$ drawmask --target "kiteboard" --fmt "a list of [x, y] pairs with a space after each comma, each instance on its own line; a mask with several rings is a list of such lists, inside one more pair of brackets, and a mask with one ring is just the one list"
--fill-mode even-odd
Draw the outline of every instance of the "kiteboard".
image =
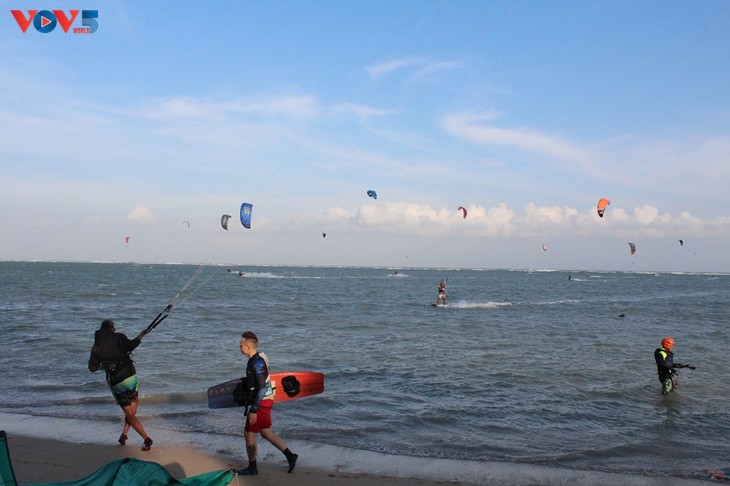
[[708, 473], [711, 479], [726, 480], [730, 480], [730, 470], [709, 470]]
[[[274, 403], [282, 402], [306, 397], [322, 393], [324, 389], [324, 374], [318, 372], [304, 371], [296, 372], [276, 372], [270, 374], [271, 384], [274, 391]], [[237, 400], [235, 394], [236, 387], [243, 384], [244, 378], [238, 378], [208, 388], [207, 394], [208, 398], [208, 409], [237, 407], [247, 405]]]

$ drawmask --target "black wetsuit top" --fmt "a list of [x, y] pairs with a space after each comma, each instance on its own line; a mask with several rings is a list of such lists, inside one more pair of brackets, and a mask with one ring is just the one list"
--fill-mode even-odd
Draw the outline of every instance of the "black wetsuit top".
[[256, 413], [258, 410], [267, 390], [267, 381], [269, 374], [268, 367], [265, 360], [257, 353], [248, 360], [246, 371], [246, 386], [252, 393], [250, 412]]
[[659, 379], [662, 382], [668, 378], [670, 378], [673, 372], [674, 365], [673, 360], [673, 352], [662, 347], [655, 350], [654, 355], [657, 366], [657, 370]]
[[110, 385], [115, 385], [136, 374], [136, 371], [132, 360], [130, 354], [142, 341], [137, 338], [130, 340], [123, 334], [109, 330], [101, 329], [96, 331], [94, 344], [91, 350], [88, 366], [90, 371], [95, 372], [101, 368], [106, 372], [107, 378]]

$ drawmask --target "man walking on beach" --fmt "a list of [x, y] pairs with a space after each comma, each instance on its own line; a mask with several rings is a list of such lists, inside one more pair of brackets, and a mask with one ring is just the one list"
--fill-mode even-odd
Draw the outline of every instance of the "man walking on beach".
[[238, 470], [238, 475], [258, 475], [256, 460], [257, 456], [256, 433], [260, 434], [285, 455], [288, 462], [288, 472], [291, 473], [295, 467], [298, 455], [291, 452], [282, 439], [271, 430], [271, 412], [273, 405], [274, 392], [270, 382], [268, 360], [264, 354], [258, 352], [258, 338], [253, 332], [247, 331], [242, 334], [240, 345], [241, 353], [249, 358], [247, 363], [245, 383], [245, 390], [250, 393], [249, 404], [246, 408], [247, 412], [247, 419], [245, 427], [245, 436], [246, 448], [249, 464], [247, 468]]
[[125, 445], [128, 438], [127, 436], [130, 426], [136, 430], [144, 441], [142, 451], [150, 451], [153, 441], [146, 433], [142, 424], [136, 416], [138, 401], [138, 382], [134, 365], [130, 353], [139, 346], [146, 332], [142, 331], [135, 339], [129, 340], [124, 334], [115, 332], [115, 323], [110, 319], [104, 319], [101, 324], [100, 329], [95, 332], [95, 338], [88, 363], [88, 367], [91, 373], [103, 368], [106, 375], [106, 379], [116, 402], [122, 409], [124, 413], [124, 420], [123, 431], [118, 440], [121, 445]]

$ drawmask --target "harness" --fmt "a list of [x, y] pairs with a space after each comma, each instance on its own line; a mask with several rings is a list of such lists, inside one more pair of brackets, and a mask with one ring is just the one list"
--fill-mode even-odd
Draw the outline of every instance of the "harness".
[[127, 355], [117, 360], [109, 361], [100, 361], [101, 368], [109, 374], [114, 374], [117, 370], [122, 368], [122, 367], [131, 365], [133, 362], [130, 355]]

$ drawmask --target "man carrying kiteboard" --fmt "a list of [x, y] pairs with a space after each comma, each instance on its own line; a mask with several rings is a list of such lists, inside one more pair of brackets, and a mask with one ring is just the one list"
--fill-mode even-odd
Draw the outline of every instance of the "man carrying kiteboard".
[[273, 405], [274, 393], [269, 374], [268, 360], [264, 354], [258, 352], [258, 338], [253, 332], [247, 331], [242, 334], [240, 345], [241, 353], [249, 358], [247, 364], [244, 390], [249, 393], [249, 404], [246, 408], [245, 442], [249, 464], [247, 468], [237, 470], [239, 475], [258, 475], [256, 459], [257, 459], [256, 432], [258, 433], [283, 453], [288, 460], [288, 473], [292, 472], [297, 461], [298, 455], [291, 452], [283, 440], [271, 430], [271, 412]]

